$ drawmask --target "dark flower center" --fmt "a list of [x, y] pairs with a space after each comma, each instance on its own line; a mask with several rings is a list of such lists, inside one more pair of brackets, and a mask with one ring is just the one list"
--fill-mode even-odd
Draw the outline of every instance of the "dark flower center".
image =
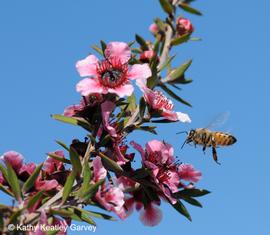
[[98, 77], [99, 80], [102, 85], [109, 88], [115, 88], [120, 86], [126, 83], [127, 79], [128, 65], [127, 63], [123, 64], [121, 62], [118, 58], [111, 58], [113, 59], [101, 61], [98, 65], [97, 70], [99, 76]]

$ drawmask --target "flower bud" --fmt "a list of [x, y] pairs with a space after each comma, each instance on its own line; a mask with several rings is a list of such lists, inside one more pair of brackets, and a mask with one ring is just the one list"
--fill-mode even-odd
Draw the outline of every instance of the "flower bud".
[[156, 56], [156, 52], [152, 50], [146, 50], [148, 51], [143, 51], [140, 55], [140, 61], [145, 63], [150, 62], [150, 60]]
[[149, 27], [149, 31], [154, 35], [156, 35], [157, 34], [159, 30], [158, 26], [154, 23], [152, 23]]
[[194, 31], [193, 25], [192, 24], [189, 19], [184, 18], [182, 17], [178, 17], [176, 20], [176, 29], [179, 35], [190, 34]]

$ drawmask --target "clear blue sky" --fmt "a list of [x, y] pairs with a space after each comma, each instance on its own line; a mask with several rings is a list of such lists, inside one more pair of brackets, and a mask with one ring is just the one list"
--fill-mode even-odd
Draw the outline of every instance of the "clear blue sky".
[[[194, 83], [185, 87], [181, 94], [193, 104], [193, 109], [177, 104], [176, 109], [189, 113], [194, 121], [191, 125], [172, 124], [159, 127], [160, 138], [174, 144], [176, 153], [182, 161], [192, 163], [203, 172], [203, 177], [199, 185], [210, 190], [212, 194], [202, 199], [204, 209], [189, 207], [193, 220], [192, 224], [167, 205], [162, 206], [164, 218], [159, 226], [152, 228], [144, 227], [140, 222], [136, 213], [123, 222], [98, 221], [97, 234], [166, 234], [178, 234], [239, 235], [270, 234], [269, 221], [269, 202], [270, 192], [268, 180], [270, 175], [269, 138], [269, 54], [270, 33], [269, 28], [270, 17], [269, 12], [270, 2], [266, 0], [257, 1], [231, 0], [221, 1], [198, 1], [193, 5], [203, 11], [204, 17], [190, 16], [196, 30], [194, 35], [202, 37], [203, 41], [186, 44], [177, 50], [178, 56], [175, 63], [180, 64], [191, 57], [195, 60], [187, 75], [194, 79]], [[68, 142], [74, 137], [84, 137], [84, 131], [51, 120], [50, 114], [61, 113], [64, 107], [79, 100], [79, 96], [75, 91], [74, 85], [80, 80], [74, 66], [75, 62], [89, 53], [91, 44], [98, 43], [100, 39], [132, 42], [134, 33], [138, 33], [146, 37], [151, 37], [148, 27], [154, 17], [162, 15], [159, 5], [155, 0], [142, 1], [121, 0], [115, 1], [79, 0], [37, 1], [31, 0], [21, 1], [10, 0], [0, 2], [0, 77], [1, 81], [0, 92], [0, 105], [1, 109], [0, 126], [1, 134], [0, 153], [12, 149], [22, 153], [28, 161], [40, 162], [44, 160], [45, 153], [56, 149], [55, 138]], [[217, 114], [228, 110], [232, 113], [227, 126], [239, 140], [235, 146], [218, 150], [221, 166], [216, 165], [212, 160], [210, 151], [204, 156], [201, 150], [186, 146], [182, 152], [180, 148], [184, 136], [175, 136], [175, 131], [204, 126]], [[158, 137], [136, 133], [133, 138], [139, 138], [141, 143]], [[8, 202], [2, 196], [0, 202]]]

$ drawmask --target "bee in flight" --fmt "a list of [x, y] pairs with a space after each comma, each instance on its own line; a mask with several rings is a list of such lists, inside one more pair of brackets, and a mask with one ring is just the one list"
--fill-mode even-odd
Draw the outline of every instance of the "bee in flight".
[[[182, 146], [183, 149], [184, 145], [193, 142], [196, 148], [196, 145], [200, 145], [203, 146], [203, 151], [204, 153], [207, 147], [211, 147], [212, 149], [212, 153], [214, 161], [219, 164], [218, 159], [216, 148], [219, 147], [224, 146], [228, 146], [233, 144], [238, 140], [232, 135], [224, 132], [216, 131], [211, 131], [210, 129], [206, 128], [199, 128], [195, 129], [192, 129], [188, 132], [184, 132], [187, 133], [187, 137], [185, 141]], [[177, 132], [180, 133], [184, 133], [182, 132]]]

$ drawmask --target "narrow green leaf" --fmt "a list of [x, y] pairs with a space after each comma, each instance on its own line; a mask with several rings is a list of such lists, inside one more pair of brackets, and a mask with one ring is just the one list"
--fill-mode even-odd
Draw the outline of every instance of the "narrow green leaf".
[[69, 148], [64, 142], [57, 140], [56, 139], [56, 143], [62, 147], [69, 152]]
[[90, 184], [90, 183], [86, 186], [84, 191], [79, 194], [81, 194], [80, 197], [83, 201], [86, 201], [90, 199], [95, 195], [99, 188], [99, 186], [101, 186], [105, 181], [105, 179], [104, 179], [102, 180], [101, 180], [94, 184]]
[[170, 15], [172, 15], [174, 10], [173, 7], [168, 0], [159, 0], [160, 4], [165, 12]]
[[170, 123], [175, 122], [167, 119], [159, 119], [157, 120], [151, 120], [152, 123]]
[[92, 176], [92, 173], [90, 168], [89, 163], [88, 161], [84, 161], [83, 170], [83, 182], [81, 187], [79, 191], [78, 190], [78, 195], [79, 197], [83, 197], [86, 193], [88, 189]]
[[103, 213], [91, 211], [87, 211], [87, 214], [90, 216], [95, 217], [101, 219], [109, 220], [111, 221], [115, 221], [117, 220], [113, 217], [109, 215]]
[[53, 215], [58, 215], [64, 217], [70, 217], [73, 213], [74, 212], [64, 209], [58, 209], [60, 210], [54, 209], [50, 209], [50, 213], [55, 214]]
[[67, 117], [63, 115], [55, 114], [56, 115], [51, 115], [52, 118], [59, 121], [69, 124], [73, 125], [80, 126], [89, 131], [93, 130], [92, 129], [88, 122], [85, 119], [76, 117]]
[[182, 99], [182, 98], [177, 95], [164, 84], [162, 84], [160, 85], [163, 90], [172, 97], [178, 101], [190, 107], [192, 107], [192, 105], [186, 101]]
[[140, 99], [139, 108], [139, 113], [141, 120], [143, 118], [145, 113], [146, 107], [146, 103], [143, 97]]
[[99, 156], [101, 157], [103, 164], [107, 166], [108, 168], [109, 166], [109, 169], [115, 172], [123, 172], [123, 170], [120, 165], [119, 165], [114, 161], [101, 152], [99, 152], [98, 155]]
[[40, 164], [39, 164], [31, 175], [23, 185], [22, 190], [23, 193], [25, 193], [29, 191], [34, 185], [37, 178], [40, 172], [43, 165], [43, 163], [42, 163]]
[[201, 16], [202, 14], [200, 11], [194, 8], [189, 5], [184, 3], [180, 3], [179, 6], [181, 8], [185, 11], [190, 13], [193, 14]]
[[182, 202], [180, 200], [178, 201], [174, 204], [171, 203], [171, 204], [174, 208], [176, 210], [181, 214], [187, 218], [188, 220], [192, 221], [191, 217], [188, 211]]
[[129, 45], [127, 46], [132, 47], [135, 42], [136, 41], [133, 41], [127, 44]]
[[185, 34], [179, 37], [175, 38], [171, 41], [171, 45], [174, 46], [179, 45], [186, 42], [190, 39], [190, 34], [188, 33], [189, 34]]
[[138, 130], [146, 131], [151, 133], [157, 135], [157, 134], [156, 130], [155, 132], [156, 126], [136, 126], [135, 129]]
[[165, 31], [166, 27], [166, 23], [159, 18], [156, 18], [154, 21], [158, 27], [160, 29], [158, 30]]
[[136, 97], [134, 93], [132, 93], [132, 95], [127, 98], [128, 106], [127, 105], [127, 110], [133, 112], [136, 108]]
[[96, 226], [96, 223], [87, 215], [89, 215], [88, 211], [85, 210], [78, 207], [73, 207], [74, 209], [74, 213], [79, 216], [82, 220], [92, 225]]
[[62, 202], [63, 203], [67, 200], [72, 190], [73, 185], [75, 180], [76, 174], [75, 170], [74, 172], [73, 170], [68, 177], [65, 183], [63, 191]]
[[103, 57], [105, 54], [105, 50], [107, 46], [106, 43], [102, 40], [100, 41], [102, 52]]
[[136, 40], [139, 45], [141, 46], [142, 50], [148, 50], [148, 46], [146, 42], [140, 35], [136, 34], [135, 37]]
[[7, 180], [12, 190], [13, 194], [14, 194], [16, 199], [19, 201], [21, 201], [22, 197], [21, 189], [20, 186], [19, 181], [15, 172], [9, 163], [10, 162], [5, 162], [5, 163], [7, 167]]
[[206, 195], [210, 193], [210, 191], [203, 189], [186, 189], [182, 190], [173, 194], [174, 196], [174, 197], [178, 198], [189, 197], [200, 197]]
[[3, 166], [1, 162], [0, 165], [0, 170], [2, 173], [5, 179], [7, 180], [8, 177], [7, 170], [4, 166], [4, 164]]
[[48, 156], [60, 162], [66, 163], [67, 164], [71, 164], [71, 161], [58, 155], [54, 153], [47, 153]]
[[44, 191], [40, 191], [38, 192], [31, 197], [30, 198], [27, 204], [27, 209], [28, 209], [35, 205], [36, 202], [40, 199], [43, 194]]
[[14, 197], [14, 195], [10, 190], [6, 188], [1, 184], [0, 185], [0, 190], [5, 193], [12, 197]]
[[171, 62], [175, 57], [176, 55], [171, 56], [173, 57], [167, 57], [167, 58], [164, 63], [160, 66], [158, 72], [160, 72], [164, 70], [166, 67], [167, 69], [168, 64], [169, 66]]
[[70, 147], [70, 151], [69, 151], [71, 163], [73, 167], [73, 170], [76, 172], [74, 173], [80, 174], [82, 170], [82, 166], [80, 161], [80, 157], [76, 150], [72, 147]]
[[169, 74], [167, 79], [166, 80], [167, 82], [171, 82], [177, 79], [178, 78], [182, 77], [187, 69], [188, 69], [192, 62], [192, 60], [189, 60], [183, 64], [179, 67], [177, 68]]
[[185, 198], [183, 198], [183, 200], [192, 205], [195, 206], [202, 208], [202, 204], [197, 200], [193, 198], [189, 197]]
[[190, 41], [202, 41], [202, 38], [196, 37], [192, 37], [191, 36]]
[[96, 45], [92, 45], [91, 48], [93, 49], [98, 53], [103, 56], [103, 52], [101, 48], [100, 48]]

